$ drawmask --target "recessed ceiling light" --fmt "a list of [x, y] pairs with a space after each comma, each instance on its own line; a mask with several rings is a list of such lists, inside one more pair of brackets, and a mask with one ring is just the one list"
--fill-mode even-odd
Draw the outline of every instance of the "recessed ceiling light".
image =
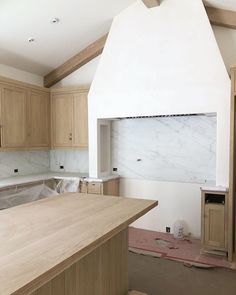
[[50, 24], [54, 24], [59, 23], [60, 19], [56, 17], [54, 18], [52, 18], [50, 22], [52, 23]]
[[31, 37], [29, 39], [28, 37], [28, 42], [31, 43], [35, 41], [35, 39]]

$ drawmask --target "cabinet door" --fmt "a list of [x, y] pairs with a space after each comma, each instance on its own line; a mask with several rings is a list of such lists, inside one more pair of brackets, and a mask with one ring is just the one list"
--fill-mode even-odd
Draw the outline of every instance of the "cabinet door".
[[74, 120], [73, 141], [73, 145], [79, 147], [84, 148], [88, 147], [88, 109], [87, 98], [88, 92], [83, 92], [85, 93], [78, 93], [74, 94]]
[[49, 147], [49, 116], [50, 98], [49, 94], [44, 92], [36, 91], [31, 91], [28, 101], [28, 128], [27, 133], [29, 140], [29, 145], [32, 147]]
[[73, 115], [73, 95], [71, 94], [53, 94], [52, 99], [52, 131], [53, 135], [52, 136], [52, 145], [55, 147], [72, 147], [72, 137]]
[[226, 248], [225, 227], [225, 206], [220, 204], [207, 204], [205, 205], [204, 226], [204, 239], [205, 245], [218, 248], [220, 249], [224, 249]]
[[9, 148], [26, 147], [26, 111], [27, 91], [21, 88], [4, 86], [2, 90], [1, 105], [1, 126], [2, 124], [1, 133], [1, 146], [5, 148]]

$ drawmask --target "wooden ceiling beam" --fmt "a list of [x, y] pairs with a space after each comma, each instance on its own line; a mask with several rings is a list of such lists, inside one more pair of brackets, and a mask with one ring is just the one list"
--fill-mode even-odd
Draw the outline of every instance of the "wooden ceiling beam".
[[221, 26], [233, 29], [236, 29], [236, 12], [234, 11], [220, 9], [206, 6], [206, 11], [208, 15], [210, 22], [214, 25]]
[[147, 7], [148, 8], [152, 8], [160, 5], [160, 0], [142, 0], [143, 2]]
[[68, 60], [60, 66], [54, 70], [52, 71], [44, 77], [44, 86], [48, 88], [60, 81], [67, 76], [87, 63], [102, 53], [103, 50], [107, 39], [108, 34], [107, 34], [102, 37], [94, 42], [74, 56]]

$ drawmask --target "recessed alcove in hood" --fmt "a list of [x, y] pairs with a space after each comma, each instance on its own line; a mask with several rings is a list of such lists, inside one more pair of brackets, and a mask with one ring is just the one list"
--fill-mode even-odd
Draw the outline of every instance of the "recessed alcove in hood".
[[163, 0], [160, 6], [152, 9], [146, 9], [141, 0], [139, 0], [116, 17], [113, 22], [108, 39], [99, 64], [89, 95], [89, 146], [90, 176], [95, 177], [100, 177], [100, 148], [99, 119], [167, 115], [210, 113], [217, 113], [216, 182], [221, 185], [228, 185], [229, 144], [230, 80], [224, 64], [203, 4], [201, 0]]

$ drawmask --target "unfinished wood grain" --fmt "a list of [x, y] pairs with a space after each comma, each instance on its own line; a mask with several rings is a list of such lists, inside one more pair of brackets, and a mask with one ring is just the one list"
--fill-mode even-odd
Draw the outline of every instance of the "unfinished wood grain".
[[25, 88], [21, 88], [12, 86], [8, 86], [2, 85], [1, 104], [1, 146], [5, 148], [18, 148], [26, 146], [26, 113], [27, 91]]
[[0, 211], [0, 259], [1, 271], [5, 275], [0, 277], [0, 294], [3, 295], [21, 294], [26, 295], [30, 294], [47, 282], [51, 280], [79, 260], [125, 229], [130, 224], [157, 205], [158, 201], [112, 197], [108, 196], [81, 194], [76, 193], [74, 194], [67, 194], [42, 200], [5, 210]]
[[42, 91], [31, 90], [28, 97], [27, 104], [27, 141], [30, 147], [49, 147], [50, 145], [50, 94]]
[[52, 147], [57, 149], [58, 148], [76, 148], [83, 149], [88, 147], [88, 106], [87, 102], [88, 92], [88, 88], [83, 87], [79, 88], [67, 89], [65, 88], [52, 91], [51, 98], [52, 109], [51, 114], [52, 119], [51, 122]]
[[87, 148], [88, 146], [88, 92], [87, 91], [83, 92], [74, 93], [73, 97], [74, 97], [73, 118], [73, 145], [80, 148]]
[[48, 88], [52, 86], [67, 76], [87, 63], [102, 53], [104, 47], [107, 39], [108, 34], [106, 34], [94, 42], [74, 56], [68, 60], [63, 64], [54, 70], [52, 71], [44, 77], [44, 86]]
[[236, 127], [235, 129], [236, 121], [236, 98], [235, 93], [236, 77], [235, 73], [236, 71], [236, 67], [231, 67], [231, 98], [230, 121], [230, 162], [229, 185], [229, 189], [228, 212], [228, 258], [231, 262], [233, 259], [233, 254], [235, 251], [233, 247], [234, 242], [236, 242], [236, 220], [235, 216], [236, 210], [235, 200], [236, 196], [236, 169], [235, 171], [236, 163]]
[[49, 282], [44, 285], [39, 289], [37, 290], [32, 294], [30, 295], [35, 295], [36, 292], [36, 295], [52, 295], [52, 285], [51, 281]]
[[152, 8], [160, 5], [160, 0], [142, 0], [143, 2], [147, 7], [148, 8]]
[[115, 179], [112, 179], [103, 183], [103, 194], [106, 195], [115, 196], [119, 196], [119, 178]]
[[127, 294], [130, 295], [147, 295], [149, 294], [141, 292], [135, 291], [131, 291]]
[[128, 230], [126, 229], [116, 235], [84, 257], [75, 263], [67, 269], [44, 286], [40, 287], [35, 294], [54, 295], [107, 295], [126, 294], [128, 289]]
[[226, 28], [236, 29], [236, 12], [234, 11], [219, 9], [214, 7], [210, 7], [206, 6], [206, 11], [210, 20], [211, 24], [219, 26], [228, 27]]
[[[227, 192], [218, 191], [202, 190], [201, 211], [201, 239], [203, 250], [208, 250], [206, 251], [213, 250], [222, 251], [226, 253], [228, 252], [228, 207], [229, 193]], [[224, 204], [206, 203], [205, 200], [207, 194], [218, 196], [224, 196]]]

